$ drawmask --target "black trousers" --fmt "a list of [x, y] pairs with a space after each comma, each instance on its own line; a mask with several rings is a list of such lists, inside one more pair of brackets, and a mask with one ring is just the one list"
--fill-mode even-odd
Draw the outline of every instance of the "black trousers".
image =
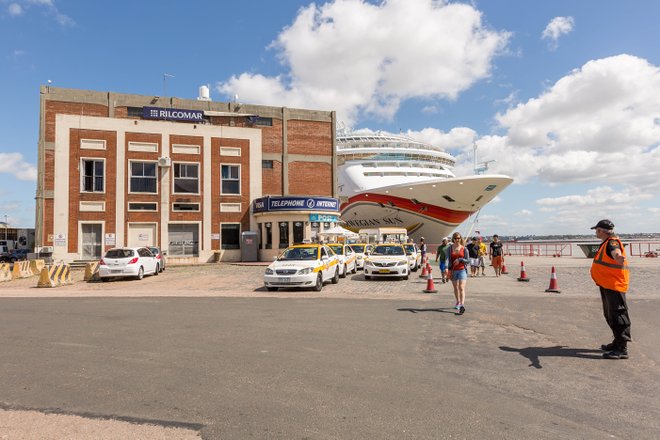
[[629, 316], [625, 293], [607, 289], [599, 286], [600, 289], [604, 316], [613, 333], [614, 338], [613, 342], [619, 349], [626, 349], [628, 341], [631, 341], [631, 324]]

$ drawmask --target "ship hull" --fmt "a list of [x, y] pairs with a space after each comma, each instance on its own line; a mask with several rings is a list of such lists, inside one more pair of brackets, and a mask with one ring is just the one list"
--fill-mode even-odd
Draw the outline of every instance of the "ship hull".
[[356, 232], [362, 228], [393, 226], [406, 228], [410, 237], [417, 241], [424, 236], [426, 243], [440, 243], [443, 237], [450, 235], [456, 229], [471, 215], [475, 213], [489, 202], [510, 184], [514, 181], [507, 176], [493, 175], [489, 176], [473, 176], [462, 178], [439, 179], [413, 184], [401, 184], [370, 189], [342, 199], [341, 216], [345, 227]]

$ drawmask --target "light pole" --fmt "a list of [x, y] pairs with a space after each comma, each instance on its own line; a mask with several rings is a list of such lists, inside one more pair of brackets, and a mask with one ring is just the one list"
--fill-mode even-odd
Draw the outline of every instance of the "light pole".
[[7, 239], [8, 235], [7, 231], [8, 227], [8, 215], [5, 214], [4, 216], [5, 218], [5, 226], [4, 224], [5, 230], [5, 242]]

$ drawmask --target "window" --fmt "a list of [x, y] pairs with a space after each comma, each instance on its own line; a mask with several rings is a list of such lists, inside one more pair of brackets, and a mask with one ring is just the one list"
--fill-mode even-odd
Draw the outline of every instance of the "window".
[[255, 125], [260, 126], [272, 126], [272, 118], [262, 117], [257, 117], [252, 119]]
[[265, 169], [273, 169], [273, 160], [262, 160], [262, 168]]
[[221, 165], [221, 194], [235, 194], [240, 195], [240, 165]]
[[272, 249], [272, 223], [270, 222], [266, 222], [268, 223], [265, 223], [266, 236], [266, 240], [264, 248], [267, 249]]
[[304, 239], [304, 223], [302, 222], [294, 222], [293, 233], [293, 239], [294, 243], [302, 243]]
[[129, 192], [134, 193], [157, 193], [157, 167], [155, 162], [130, 162], [130, 185]]
[[168, 227], [168, 255], [174, 257], [197, 257], [199, 254], [199, 228], [197, 224], [170, 224]]
[[174, 163], [174, 193], [190, 193], [197, 194], [199, 191], [199, 176], [198, 172], [199, 168], [199, 164], [179, 163]]
[[104, 160], [88, 160], [82, 159], [82, 192], [104, 192]]
[[174, 202], [172, 211], [199, 211], [199, 204], [197, 203], [175, 203]]
[[279, 248], [282, 249], [287, 248], [289, 245], [289, 223], [287, 222], [280, 222], [279, 225]]
[[240, 224], [221, 224], [221, 249], [240, 249]]
[[137, 202], [139, 203], [129, 203], [128, 206], [128, 210], [131, 211], [157, 211], [157, 203], [141, 203]]

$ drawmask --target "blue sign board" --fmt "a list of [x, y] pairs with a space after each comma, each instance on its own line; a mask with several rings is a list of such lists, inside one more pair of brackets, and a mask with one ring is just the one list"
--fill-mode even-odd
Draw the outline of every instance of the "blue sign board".
[[171, 108], [147, 107], [143, 107], [143, 118], [149, 119], [183, 121], [196, 122], [203, 122], [203, 116], [204, 112], [200, 110], [177, 109]]
[[339, 219], [337, 215], [327, 214], [309, 214], [310, 221], [313, 222], [337, 222], [340, 220]]
[[339, 200], [334, 198], [320, 197], [273, 197], [269, 196], [253, 200], [253, 213], [275, 211], [324, 211], [339, 212]]

